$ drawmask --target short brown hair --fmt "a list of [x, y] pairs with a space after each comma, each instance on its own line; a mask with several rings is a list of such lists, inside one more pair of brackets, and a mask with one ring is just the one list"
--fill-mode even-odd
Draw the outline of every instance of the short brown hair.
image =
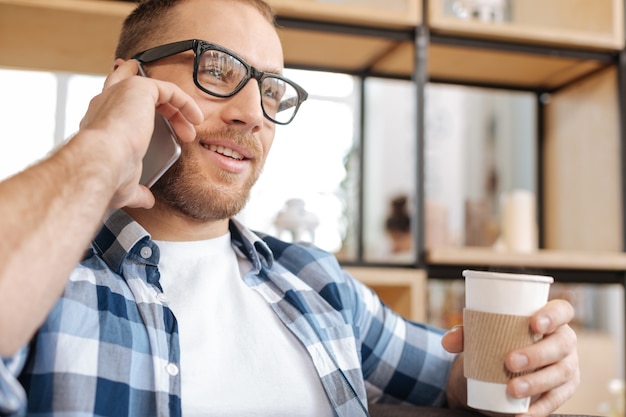
[[[115, 54], [116, 58], [128, 59], [137, 53], [147, 48], [158, 41], [159, 34], [164, 32], [171, 23], [172, 9], [177, 5], [186, 0], [140, 0], [138, 5], [124, 21]], [[271, 7], [263, 0], [229, 0], [249, 4], [256, 8], [272, 25], [275, 25], [275, 14]], [[205, 1], [215, 1], [213, 0], [202, 0]]]

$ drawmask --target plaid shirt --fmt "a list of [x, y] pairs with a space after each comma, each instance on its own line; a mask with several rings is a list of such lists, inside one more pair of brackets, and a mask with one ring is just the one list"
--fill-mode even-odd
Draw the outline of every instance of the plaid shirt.
[[[28, 406], [28, 414], [40, 416], [181, 416], [179, 359], [180, 352], [176, 319], [163, 300], [158, 271], [159, 249], [145, 230], [121, 210], [110, 215], [81, 263], [73, 272], [64, 293], [30, 344], [14, 357], [0, 360], [0, 415], [13, 415]], [[367, 416], [367, 400], [375, 396], [377, 401], [409, 402], [420, 405], [438, 406], [445, 403], [445, 388], [453, 356], [443, 350], [440, 343], [441, 332], [427, 326], [406, 321], [390, 311], [369, 289], [343, 271], [333, 256], [314, 247], [286, 243], [271, 237], [256, 235], [233, 220], [230, 225], [232, 244], [240, 256], [246, 256], [253, 265], [252, 271], [242, 278], [247, 285], [260, 293], [288, 328], [306, 346], [336, 416]]]

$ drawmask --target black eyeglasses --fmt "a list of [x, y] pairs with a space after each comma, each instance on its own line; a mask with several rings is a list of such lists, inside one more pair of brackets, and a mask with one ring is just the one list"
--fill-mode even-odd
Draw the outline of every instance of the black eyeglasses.
[[304, 89], [292, 81], [279, 75], [261, 71], [250, 65], [235, 53], [221, 46], [197, 39], [193, 39], [161, 45], [136, 54], [133, 59], [146, 64], [189, 50], [194, 50], [194, 82], [198, 88], [206, 93], [216, 97], [225, 98], [235, 95], [244, 87], [251, 78], [257, 80], [261, 94], [261, 106], [265, 117], [274, 123], [285, 125], [291, 122], [295, 116], [302, 102], [306, 101], [308, 94]]

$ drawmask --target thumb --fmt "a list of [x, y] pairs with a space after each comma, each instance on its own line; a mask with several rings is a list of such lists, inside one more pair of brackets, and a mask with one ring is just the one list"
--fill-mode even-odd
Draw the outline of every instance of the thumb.
[[149, 188], [143, 185], [139, 185], [136, 189], [135, 199], [128, 204], [128, 207], [137, 208], [142, 208], [149, 209], [153, 207], [155, 203], [155, 198]]
[[444, 335], [441, 342], [444, 349], [451, 353], [459, 353], [463, 351], [463, 325], [456, 325], [446, 333]]
[[111, 204], [112, 208], [119, 208], [123, 207], [136, 208], [142, 208], [149, 209], [153, 207], [155, 203], [155, 198], [150, 189], [143, 185], [137, 184], [139, 185], [134, 186], [130, 192], [132, 196], [128, 196], [124, 198], [120, 198], [116, 200]]

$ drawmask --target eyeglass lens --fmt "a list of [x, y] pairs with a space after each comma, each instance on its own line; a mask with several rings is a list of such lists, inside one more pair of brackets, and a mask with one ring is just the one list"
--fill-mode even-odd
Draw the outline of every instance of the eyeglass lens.
[[[200, 58], [197, 73], [197, 81], [205, 89], [219, 96], [229, 96], [243, 86], [248, 80], [248, 70], [244, 63], [235, 57], [222, 51], [209, 49], [205, 51]], [[298, 99], [298, 92], [295, 87], [281, 78], [272, 74], [264, 73], [259, 83], [262, 107], [266, 115], [271, 119], [279, 123], [286, 123], [290, 121], [297, 109]]]

